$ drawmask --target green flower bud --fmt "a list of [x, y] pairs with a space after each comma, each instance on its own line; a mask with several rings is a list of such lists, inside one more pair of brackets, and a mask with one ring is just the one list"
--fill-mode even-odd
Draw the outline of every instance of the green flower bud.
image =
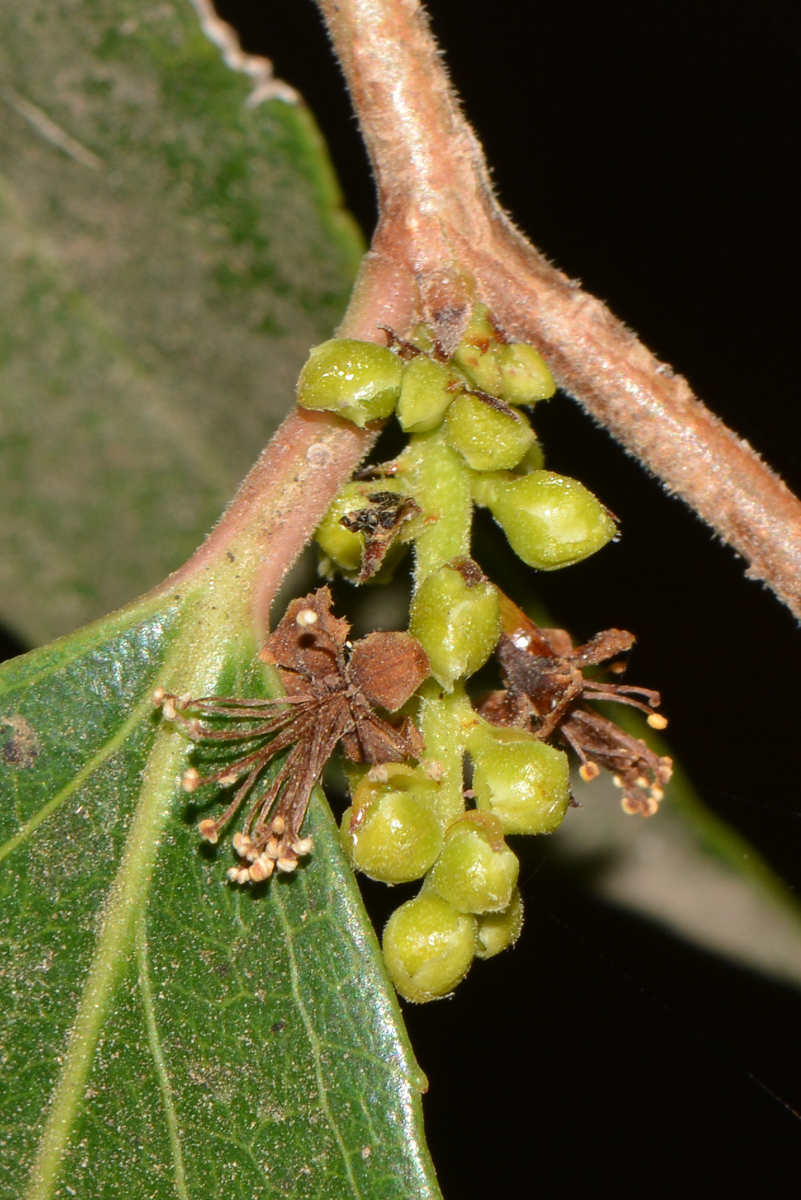
[[507, 406], [494, 407], [472, 394], [463, 394], [455, 398], [448, 411], [445, 423], [445, 438], [450, 446], [461, 453], [469, 465], [475, 470], [483, 471], [513, 468], [535, 441], [534, 434], [524, 415], [517, 413]]
[[374, 879], [391, 884], [406, 882], [421, 878], [436, 860], [443, 846], [442, 828], [436, 816], [433, 800], [438, 785], [419, 770], [404, 765], [390, 763], [371, 771], [363, 777], [355, 793], [353, 806], [343, 814], [340, 833], [342, 844], [354, 867]]
[[384, 957], [391, 978], [398, 992], [409, 1001], [422, 1003], [447, 995], [466, 975], [472, 962], [476, 943], [476, 921], [474, 917], [458, 913], [435, 893], [425, 892], [398, 908], [390, 918], [384, 931], [383, 944]]
[[506, 834], [523, 833], [527, 834], [550, 833], [561, 823], [569, 802], [570, 794], [568, 761], [566, 754], [536, 739], [525, 731], [515, 728], [497, 728], [483, 724], [476, 727], [468, 742], [468, 748], [474, 763], [473, 788], [479, 809], [491, 812], [499, 817]]
[[441, 424], [444, 416], [455, 395], [453, 374], [442, 364], [422, 355], [411, 359], [405, 366], [397, 410], [397, 417], [403, 429], [410, 432], [426, 432], [434, 429]]
[[480, 668], [493, 652], [500, 636], [500, 608], [497, 590], [483, 575], [470, 559], [452, 561], [427, 577], [421, 585], [411, 604], [409, 630], [420, 641], [429, 657], [432, 676], [450, 693], [456, 680], [470, 675]]
[[350, 531], [340, 524], [340, 518], [347, 513], [363, 508], [366, 502], [363, 487], [352, 483], [346, 485], [336, 496], [315, 533], [315, 539], [323, 552], [340, 571], [355, 572], [360, 569], [363, 549], [363, 540], [359, 535]]
[[502, 384], [502, 375], [499, 354], [500, 346], [497, 340], [497, 333], [486, 306], [478, 303], [475, 307], [467, 329], [453, 356], [453, 361], [458, 364], [476, 387], [493, 395], [499, 395]]
[[515, 888], [509, 905], [503, 912], [487, 914], [479, 919], [478, 927], [476, 956], [483, 959], [490, 958], [513, 945], [517, 940], [522, 929], [523, 919], [523, 904], [519, 890]]
[[546, 471], [534, 471], [522, 477], [510, 480], [496, 479], [481, 480], [473, 491], [477, 502], [488, 506], [517, 554], [528, 565], [543, 570], [553, 570], [579, 562], [601, 548], [616, 535], [616, 526], [613, 518], [596, 497], [576, 480]]
[[500, 396], [510, 404], [531, 404], [539, 400], [551, 397], [556, 392], [556, 385], [548, 368], [539, 352], [531, 346], [523, 343], [511, 343], [499, 348], [498, 357], [501, 374]]
[[479, 819], [483, 816], [491, 818], [491, 814], [473, 813], [455, 822], [446, 833], [444, 849], [427, 876], [426, 886], [431, 888], [459, 912], [477, 914], [502, 911], [508, 908], [517, 880], [519, 869], [518, 859], [503, 840], [501, 822], [497, 821], [497, 831], [483, 827]]
[[374, 343], [352, 339], [331, 339], [312, 349], [301, 371], [297, 389], [297, 404], [309, 409], [333, 411], [363, 428], [370, 421], [390, 416], [399, 395], [403, 370], [402, 361], [389, 350]]

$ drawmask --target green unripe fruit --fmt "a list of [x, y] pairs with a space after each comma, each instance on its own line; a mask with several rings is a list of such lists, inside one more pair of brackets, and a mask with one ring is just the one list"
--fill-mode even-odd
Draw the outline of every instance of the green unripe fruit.
[[431, 673], [446, 691], [450, 692], [456, 680], [472, 674], [484, 664], [493, 652], [500, 636], [500, 605], [496, 588], [486, 580], [474, 563], [468, 559], [443, 566], [424, 580], [412, 602], [409, 631], [420, 641], [429, 657]]
[[522, 477], [512, 480], [494, 479], [480, 480], [474, 491], [477, 502], [486, 505], [502, 528], [515, 552], [527, 565], [543, 570], [554, 570], [579, 562], [601, 548], [616, 535], [616, 526], [612, 517], [596, 497], [576, 480], [546, 471], [534, 471]]
[[515, 889], [509, 905], [503, 912], [487, 914], [479, 919], [477, 938], [476, 956], [483, 959], [492, 957], [513, 945], [517, 940], [522, 929], [523, 919], [523, 905], [519, 890]]
[[389, 350], [374, 343], [352, 339], [332, 339], [313, 348], [301, 371], [297, 388], [297, 403], [307, 409], [332, 411], [362, 427], [371, 421], [389, 416], [399, 396], [403, 369], [402, 361]]
[[497, 332], [489, 316], [489, 311], [483, 303], [475, 306], [467, 329], [453, 356], [453, 361], [458, 364], [476, 387], [493, 395], [499, 395], [502, 384], [502, 375], [499, 354], [501, 347], [497, 340]]
[[440, 425], [455, 394], [453, 376], [445, 366], [423, 355], [411, 359], [405, 366], [397, 409], [398, 420], [404, 430], [410, 432], [428, 432]]
[[427, 876], [426, 886], [431, 888], [459, 912], [477, 914], [502, 911], [508, 908], [517, 880], [519, 869], [518, 859], [502, 839], [492, 838], [488, 831], [472, 820], [464, 819], [459, 821], [448, 831], [442, 852]]
[[514, 468], [536, 439], [526, 417], [505, 406], [495, 408], [475, 395], [463, 394], [455, 399], [448, 410], [445, 422], [445, 438], [450, 446], [461, 453], [471, 468], [482, 471]]
[[[438, 785], [419, 772], [402, 764], [387, 764], [377, 772], [375, 768], [363, 778], [355, 793], [353, 807], [346, 810], [341, 823], [341, 842], [354, 867], [374, 879], [391, 884], [406, 882], [421, 878], [436, 860], [443, 847], [443, 832], [434, 810], [433, 797]], [[377, 774], [386, 778], [374, 778]]]
[[570, 799], [569, 770], [566, 754], [534, 738], [531, 734], [517, 728], [496, 728], [481, 724], [471, 735], [468, 748], [474, 763], [473, 788], [479, 809], [488, 811], [500, 817], [505, 834], [523, 833], [530, 834], [549, 833], [556, 829], [564, 817]]
[[500, 396], [510, 404], [532, 404], [539, 400], [551, 397], [556, 391], [556, 386], [552, 376], [542, 357], [534, 347], [523, 343], [511, 343], [500, 348], [498, 353], [501, 375]]
[[422, 1003], [447, 995], [467, 974], [473, 959], [476, 942], [476, 921], [474, 917], [458, 913], [434, 892], [424, 892], [395, 911], [388, 921], [383, 938], [383, 951], [388, 971], [398, 992], [409, 1001]]

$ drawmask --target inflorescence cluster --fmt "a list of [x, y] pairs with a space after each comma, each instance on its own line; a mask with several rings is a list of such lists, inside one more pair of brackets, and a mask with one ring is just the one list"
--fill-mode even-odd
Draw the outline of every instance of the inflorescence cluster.
[[[299, 405], [333, 412], [362, 426], [395, 413], [410, 442], [396, 459], [364, 470], [340, 492], [316, 533], [324, 574], [339, 573], [357, 583], [388, 576], [408, 543], [415, 548], [414, 590], [408, 633], [376, 633], [351, 644], [346, 621], [333, 616], [328, 587], [293, 602], [260, 656], [277, 669], [285, 694], [266, 701], [156, 695], [165, 713], [204, 746], [219, 745], [219, 766], [204, 778], [192, 767], [183, 778], [188, 792], [209, 781], [236, 791], [221, 818], [201, 821], [200, 834], [212, 843], [247, 799], [245, 827], [233, 837], [240, 864], [227, 872], [233, 883], [259, 882], [276, 870], [289, 873], [312, 847], [301, 831], [310, 793], [337, 744], [342, 748], [353, 799], [341, 822], [341, 842], [354, 868], [389, 885], [423, 879], [421, 892], [394, 912], [384, 930], [383, 955], [400, 994], [418, 1003], [446, 995], [465, 976], [474, 957], [489, 958], [514, 943], [523, 924], [517, 861], [506, 835], [553, 832], [571, 800], [567, 754], [554, 743], [574, 749], [585, 781], [610, 769], [627, 812], [651, 815], [658, 807], [672, 764], [586, 703], [610, 699], [642, 709], [655, 729], [664, 728], [657, 692], [597, 679], [598, 667], [617, 671], [634, 638], [621, 630], [608, 630], [578, 648], [564, 631], [539, 628], [505, 596], [470, 556], [473, 505], [487, 507], [520, 559], [543, 571], [581, 562], [616, 536], [615, 519], [581, 483], [544, 469], [542, 452], [522, 407], [553, 395], [556, 386], [543, 359], [533, 347], [510, 341], [483, 305], [477, 305], [461, 342], [450, 358], [424, 326], [404, 340], [387, 329], [387, 345], [337, 338], [313, 349], [297, 384]], [[506, 686], [474, 701], [464, 685], [495, 653]], [[269, 765], [280, 751], [288, 752], [277, 771]], [[464, 787], [467, 761], [472, 767], [471, 787]]]

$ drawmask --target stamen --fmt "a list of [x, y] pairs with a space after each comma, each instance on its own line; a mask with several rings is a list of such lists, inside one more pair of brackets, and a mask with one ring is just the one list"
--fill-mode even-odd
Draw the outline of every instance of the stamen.
[[196, 768], [190, 767], [184, 773], [182, 779], [182, 785], [184, 792], [191, 793], [197, 789], [201, 782], [201, 778], [199, 773]]
[[668, 719], [661, 714], [657, 713], [651, 713], [647, 718], [647, 724], [651, 727], [657, 730], [664, 730], [668, 725]]
[[312, 609], [302, 609], [297, 614], [295, 619], [297, 624], [302, 627], [308, 627], [317, 623], [318, 619], [318, 614]]
[[[249, 879], [253, 882], [261, 882], [268, 878], [272, 872], [273, 866], [272, 861], [259, 858], [248, 868]], [[267, 864], [269, 861], [269, 870]]]
[[242, 832], [236, 832], [232, 839], [232, 844], [235, 851], [240, 857], [244, 857], [251, 846], [251, 840], [248, 835]]
[[580, 776], [584, 781], [589, 783], [600, 775], [600, 768], [595, 762], [587, 761], [580, 766], [579, 771]]
[[216, 822], [212, 818], [207, 818], [200, 821], [197, 828], [200, 836], [210, 843], [213, 844], [217, 843], [219, 835], [219, 830]]
[[286, 873], [294, 872], [297, 868], [298, 864], [296, 858], [282, 857], [276, 861], [276, 868], [280, 871]]

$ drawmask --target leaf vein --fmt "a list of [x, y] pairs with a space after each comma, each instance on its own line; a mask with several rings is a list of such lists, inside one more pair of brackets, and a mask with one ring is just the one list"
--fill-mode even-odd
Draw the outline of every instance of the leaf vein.
[[148, 968], [144, 911], [138, 923], [136, 935], [136, 948], [138, 964], [138, 980], [146, 1026], [148, 1042], [153, 1060], [162, 1100], [173, 1162], [175, 1187], [179, 1200], [189, 1200], [177, 1115], [174, 1104], [171, 1084], [159, 1036]]
[[318, 1087], [320, 1103], [341, 1153], [348, 1179], [352, 1188], [353, 1195], [361, 1200], [361, 1193], [354, 1175], [350, 1155], [339, 1127], [329, 1104], [325, 1076], [322, 1063], [321, 1045], [300, 991], [298, 966], [293, 945], [294, 934], [286, 914], [279, 888], [275, 888], [272, 898], [286, 935], [285, 945], [288, 959], [292, 991], [310, 1044]]
[[109, 760], [124, 743], [134, 728], [141, 723], [145, 711], [152, 708], [152, 703], [148, 695], [133, 711], [130, 717], [120, 727], [117, 731], [76, 773], [67, 785], [53, 797], [36, 813], [10, 838], [0, 848], [0, 862], [21, 844], [54, 812], [81, 787], [97, 768]]

